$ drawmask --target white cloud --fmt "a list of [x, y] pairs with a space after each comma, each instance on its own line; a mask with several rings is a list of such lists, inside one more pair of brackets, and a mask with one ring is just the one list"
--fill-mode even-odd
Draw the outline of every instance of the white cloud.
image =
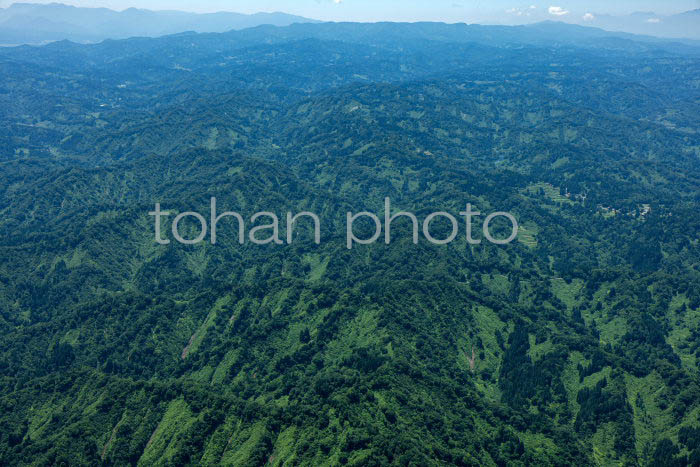
[[525, 8], [516, 8], [516, 7], [506, 10], [506, 13], [509, 14], [519, 16], [531, 16], [531, 11], [536, 9], [537, 8], [534, 4], [530, 6]]
[[556, 16], [563, 16], [569, 14], [569, 11], [562, 8], [563, 7], [557, 6], [550, 6], [548, 9], [549, 14]]
[[646, 20], [647, 23], [651, 23], [656, 24], [661, 22], [662, 21], [658, 18], [650, 18]]
[[336, 4], [340, 4], [344, 1], [342, 0], [333, 0], [333, 3]]
[[595, 19], [595, 17], [594, 15], [590, 13], [586, 13], [583, 17], [583, 20], [586, 21], [591, 21]]

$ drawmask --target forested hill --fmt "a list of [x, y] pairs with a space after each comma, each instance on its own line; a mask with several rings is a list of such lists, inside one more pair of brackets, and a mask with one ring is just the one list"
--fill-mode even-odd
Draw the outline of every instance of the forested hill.
[[[700, 122], [700, 48], [555, 24], [515, 28], [436, 24], [339, 24], [262, 27], [219, 34], [184, 34], [82, 45], [65, 41], [41, 47], [0, 48], [0, 465], [700, 465]], [[468, 202], [483, 212], [511, 211], [521, 225], [517, 241], [507, 245], [468, 245], [462, 235], [449, 245], [413, 244], [408, 222], [396, 221], [392, 242], [345, 248], [345, 212], [383, 212], [386, 196], [397, 211], [458, 213]], [[171, 212], [208, 212], [212, 196], [223, 209], [249, 216], [258, 211], [318, 213], [325, 229], [319, 246], [304, 228], [290, 245], [240, 244], [233, 224], [221, 222], [217, 243], [157, 245], [151, 212], [157, 202]], [[435, 237], [446, 238], [449, 225], [435, 221]], [[198, 230], [193, 222], [182, 229], [193, 238]]]

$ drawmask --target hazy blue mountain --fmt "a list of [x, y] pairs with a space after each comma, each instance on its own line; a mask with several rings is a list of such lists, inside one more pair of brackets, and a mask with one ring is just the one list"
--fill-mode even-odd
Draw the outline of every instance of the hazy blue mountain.
[[675, 38], [700, 39], [700, 9], [669, 16], [659, 15], [652, 12], [637, 12], [624, 16], [602, 15], [595, 14], [585, 23], [592, 26], [599, 27], [611, 31], [622, 31], [630, 33], [651, 35], [660, 37]]
[[601, 28], [607, 31], [646, 35], [665, 38], [699, 40], [700, 36], [700, 9], [693, 10], [669, 15], [660, 14], [652, 11], [637, 11], [632, 13], [620, 15], [607, 14], [588, 9], [591, 5], [579, 5], [574, 12], [573, 5], [568, 5], [573, 8], [564, 15], [552, 16], [546, 8], [532, 9], [525, 15], [518, 9], [508, 10], [509, 16], [498, 19], [496, 24], [514, 25], [523, 24], [533, 24], [555, 19], [566, 23]]
[[110, 38], [115, 39], [139, 36], [152, 37], [189, 31], [202, 32], [222, 32], [234, 29], [242, 29], [266, 24], [278, 26], [286, 26], [294, 23], [314, 21], [309, 19], [283, 13], [259, 13], [250, 15], [228, 12], [222, 12], [207, 14], [199, 14], [177, 11], [154, 11], [132, 8], [120, 12], [104, 8], [82, 8], [56, 3], [46, 4], [16, 3], [6, 9], [0, 9], [0, 44], [35, 44], [66, 39], [78, 42], [93, 42]]

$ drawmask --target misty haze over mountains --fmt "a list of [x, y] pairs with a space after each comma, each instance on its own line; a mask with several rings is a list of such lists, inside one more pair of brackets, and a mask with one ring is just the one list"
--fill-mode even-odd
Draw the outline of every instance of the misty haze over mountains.
[[694, 10], [671, 16], [664, 16], [649, 12], [638, 12], [625, 16], [599, 15], [589, 15], [583, 24], [612, 31], [620, 31], [637, 34], [652, 35], [662, 37], [700, 39], [700, 9]]
[[[250, 15], [228, 12], [201, 14], [178, 11], [155, 11], [132, 8], [120, 12], [104, 8], [81, 8], [58, 3], [46, 4], [16, 3], [5, 9], [0, 9], [0, 45], [38, 44], [67, 39], [76, 42], [98, 42], [105, 39], [118, 39], [139, 36], [153, 37], [190, 31], [201, 32], [224, 32], [230, 30], [238, 30], [262, 25], [287, 26], [294, 23], [315, 23], [320, 21], [282, 13], [258, 13]], [[625, 16], [586, 14], [582, 19], [568, 13], [556, 18], [568, 23], [580, 24], [605, 30], [672, 38], [700, 39], [700, 9], [671, 16], [662, 16], [649, 12], [635, 13]], [[520, 18], [525, 24], [541, 21], [549, 17], [545, 11], [538, 15], [527, 13]]]
[[66, 39], [76, 42], [95, 42], [107, 39], [117, 39], [140, 36], [152, 37], [189, 31], [202, 32], [222, 32], [264, 25], [285, 26], [295, 23], [316, 22], [309, 19], [283, 13], [258, 13], [250, 15], [228, 12], [200, 14], [178, 11], [154, 11], [132, 8], [119, 12], [104, 8], [80, 8], [58, 3], [46, 4], [16, 3], [8, 8], [0, 10], [0, 44], [37, 44]]

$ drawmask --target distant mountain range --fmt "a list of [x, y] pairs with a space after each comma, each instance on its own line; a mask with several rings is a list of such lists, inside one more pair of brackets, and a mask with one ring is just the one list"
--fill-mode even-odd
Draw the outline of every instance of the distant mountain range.
[[[154, 37], [185, 32], [222, 32], [245, 29], [262, 25], [287, 26], [296, 23], [320, 23], [320, 21], [283, 13], [258, 13], [250, 15], [228, 12], [201, 14], [178, 11], [155, 11], [132, 8], [122, 11], [116, 11], [104, 8], [83, 8], [56, 3], [46, 4], [16, 3], [5, 9], [0, 9], [0, 45], [40, 44], [61, 40], [69, 40], [82, 43], [97, 42], [107, 39], [120, 39], [132, 37]], [[598, 33], [588, 32], [593, 35], [610, 36], [609, 32], [617, 32], [678, 39], [700, 40], [700, 9], [670, 16], [662, 16], [649, 12], [639, 12], [624, 16], [603, 15], [588, 13], [584, 16], [571, 13], [557, 17], [558, 21], [600, 29]], [[553, 18], [544, 11], [520, 18], [526, 23], [537, 23]]]
[[652, 35], [662, 37], [677, 38], [700, 39], [700, 9], [694, 10], [671, 16], [664, 16], [649, 12], [638, 12], [625, 16], [597, 15], [593, 14], [586, 17], [585, 24], [613, 31], [620, 31], [638, 34]]
[[21, 44], [37, 44], [66, 39], [77, 42], [95, 42], [110, 38], [115, 39], [139, 36], [152, 37], [189, 31], [202, 32], [221, 32], [264, 25], [287, 26], [294, 23], [315, 22], [317, 21], [283, 13], [258, 13], [250, 15], [228, 12], [200, 14], [177, 11], [154, 11], [132, 8], [120, 12], [104, 8], [81, 8], [58, 3], [46, 4], [16, 3], [7, 8], [0, 10], [0, 44], [6, 45]]

